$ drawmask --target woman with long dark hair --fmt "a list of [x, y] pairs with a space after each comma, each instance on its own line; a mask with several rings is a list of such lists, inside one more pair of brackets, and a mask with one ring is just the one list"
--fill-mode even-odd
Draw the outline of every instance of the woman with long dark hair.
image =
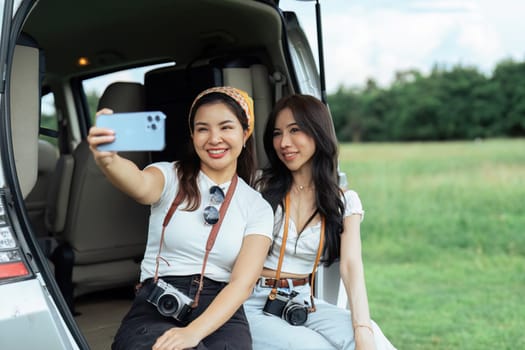
[[[274, 240], [265, 262], [261, 276], [252, 295], [245, 304], [255, 349], [299, 349], [303, 350], [344, 349], [394, 349], [378, 327], [370, 318], [361, 253], [360, 226], [364, 213], [358, 194], [351, 190], [344, 191], [339, 187], [337, 163], [338, 147], [329, 112], [324, 104], [313, 96], [295, 94], [281, 99], [274, 108], [268, 121], [264, 136], [265, 149], [269, 159], [269, 167], [265, 169], [258, 183], [259, 189], [274, 210]], [[340, 308], [313, 297], [312, 279], [319, 264], [330, 265], [336, 261], [340, 262], [340, 272], [347, 294], [350, 311]]]

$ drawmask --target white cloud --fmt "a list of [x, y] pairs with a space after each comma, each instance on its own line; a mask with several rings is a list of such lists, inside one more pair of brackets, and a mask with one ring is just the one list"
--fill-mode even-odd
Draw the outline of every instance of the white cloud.
[[430, 1], [423, 0], [419, 1], [415, 1], [410, 5], [410, 9], [412, 10], [431, 11], [435, 12], [436, 11], [453, 12], [458, 11], [470, 11], [476, 7], [476, 2], [472, 0], [436, 0]]
[[356, 15], [351, 13], [334, 15], [325, 27], [325, 60], [327, 64], [327, 77], [330, 81], [328, 88], [333, 87], [332, 82], [350, 84], [363, 84], [368, 77], [372, 77], [381, 84], [386, 84], [390, 82], [396, 71], [421, 67], [447, 34], [453, 19], [439, 14], [404, 13], [390, 9], [386, 9], [368, 13], [361, 11]]
[[501, 42], [499, 40], [498, 34], [480, 23], [479, 25], [472, 25], [464, 27], [460, 33], [458, 40], [460, 45], [472, 52], [471, 60], [475, 63], [476, 61], [482, 64], [493, 61], [500, 57], [500, 54], [503, 50]]
[[[517, 0], [500, 0], [496, 2], [489, 0], [412, 0], [398, 1], [366, 0], [327, 0], [321, 2], [323, 21], [325, 61], [328, 92], [332, 92], [341, 84], [348, 86], [363, 85], [368, 77], [372, 77], [382, 85], [390, 83], [396, 71], [415, 68], [426, 74], [436, 63], [441, 65], [450, 66], [457, 64], [472, 65], [487, 73], [492, 71], [497, 62], [504, 58], [525, 59], [525, 39], [523, 35], [525, 24], [521, 17], [525, 10], [525, 3]], [[289, 0], [281, 0], [281, 6], [296, 10], [314, 51], [317, 54], [314, 2], [300, 2]]]

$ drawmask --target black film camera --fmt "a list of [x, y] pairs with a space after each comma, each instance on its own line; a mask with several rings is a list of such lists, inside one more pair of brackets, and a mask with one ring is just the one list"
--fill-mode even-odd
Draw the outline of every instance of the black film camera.
[[156, 306], [159, 313], [163, 315], [163, 316], [172, 317], [182, 322], [186, 322], [189, 315], [191, 313], [193, 300], [171, 285], [159, 278], [150, 294], [147, 298], [147, 301]]
[[299, 293], [295, 291], [288, 293], [282, 291], [278, 291], [273, 300], [269, 296], [263, 309], [264, 314], [280, 317], [292, 325], [297, 326], [302, 325], [306, 322], [308, 315], [308, 307], [292, 300]]

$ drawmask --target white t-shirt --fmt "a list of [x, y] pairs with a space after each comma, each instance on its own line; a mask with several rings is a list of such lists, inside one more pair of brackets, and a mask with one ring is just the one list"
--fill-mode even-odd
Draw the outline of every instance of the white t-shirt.
[[[245, 235], [258, 234], [272, 238], [273, 220], [273, 213], [270, 205], [264, 200], [260, 194], [239, 177], [237, 185], [206, 264], [205, 276], [216, 281], [229, 282], [231, 272], [241, 247]], [[216, 184], [201, 171], [196, 179], [201, 195], [201, 205], [196, 211], [184, 211], [186, 203], [182, 203], [174, 213], [165, 230], [164, 242], [160, 255], [164, 260], [160, 259], [159, 266], [159, 276], [181, 276], [201, 273], [202, 266], [206, 245], [212, 226], [205, 223], [203, 215], [204, 208], [209, 205], [210, 195], [208, 189]], [[141, 266], [141, 281], [154, 276], [156, 265], [156, 257], [158, 253], [163, 221], [178, 191], [179, 182], [173, 162], [159, 162], [148, 166], [154, 166], [162, 171], [165, 179], [165, 185], [159, 201], [151, 206], [151, 211], [147, 244], [145, 254]], [[231, 181], [223, 184], [218, 184], [226, 194]]]
[[[288, 236], [285, 249], [285, 254], [282, 264], [281, 272], [300, 274], [311, 274], [318, 250], [320, 239], [321, 222], [320, 220], [315, 224], [304, 229], [302, 233], [298, 236], [297, 228], [291, 217], [289, 221]], [[276, 270], [278, 265], [279, 255], [282, 244], [282, 240], [284, 231], [284, 218], [282, 215], [282, 209], [280, 206], [276, 209], [275, 218], [275, 230], [279, 230], [279, 233], [275, 239], [272, 252], [266, 259], [264, 266], [271, 269]], [[344, 193], [345, 205], [346, 203], [344, 217], [354, 214], [359, 214], [363, 220], [364, 215], [364, 211], [358, 194], [355, 191], [349, 190]]]

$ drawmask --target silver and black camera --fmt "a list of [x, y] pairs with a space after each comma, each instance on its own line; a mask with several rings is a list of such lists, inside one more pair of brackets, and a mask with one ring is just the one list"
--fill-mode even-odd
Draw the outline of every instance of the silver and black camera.
[[147, 301], [156, 306], [160, 314], [168, 317], [172, 317], [181, 322], [186, 322], [189, 315], [191, 313], [193, 300], [171, 285], [159, 278], [153, 289], [147, 299]]
[[308, 315], [308, 308], [307, 306], [292, 300], [299, 293], [295, 291], [288, 293], [278, 290], [274, 300], [268, 298], [263, 309], [264, 314], [280, 317], [292, 325], [297, 326], [302, 325], [306, 322]]

